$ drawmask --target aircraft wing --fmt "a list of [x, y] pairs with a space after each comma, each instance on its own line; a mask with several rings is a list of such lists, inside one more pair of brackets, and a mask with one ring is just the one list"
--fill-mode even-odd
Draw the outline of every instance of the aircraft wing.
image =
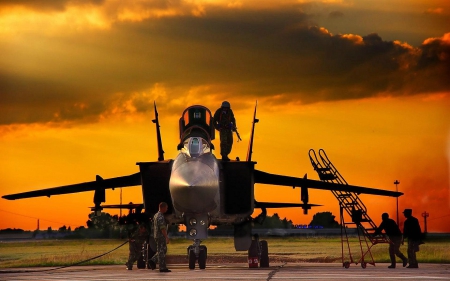
[[314, 207], [321, 206], [323, 205], [313, 204], [295, 203], [267, 202], [255, 202], [255, 208], [280, 208], [299, 207], [303, 208], [306, 207]]
[[[143, 209], [144, 208], [144, 204], [140, 203], [142, 204], [118, 204], [104, 205], [100, 206], [104, 209], [135, 209], [139, 208]], [[92, 209], [95, 207], [88, 207]]]
[[49, 196], [56, 195], [74, 193], [89, 191], [94, 191], [100, 189], [115, 189], [113, 188], [132, 186], [141, 185], [141, 173], [137, 173], [125, 176], [107, 179], [103, 179], [98, 175], [96, 181], [94, 181], [76, 184], [57, 187], [26, 192], [2, 196], [2, 198], [10, 200], [44, 196], [51, 197]]
[[398, 192], [386, 190], [343, 184], [332, 183], [314, 180], [303, 178], [299, 178], [268, 173], [263, 171], [255, 170], [254, 173], [254, 177], [255, 183], [296, 187], [301, 187], [317, 189], [328, 190], [351, 192], [362, 194], [366, 194], [386, 196], [398, 197], [404, 194], [402, 192]]

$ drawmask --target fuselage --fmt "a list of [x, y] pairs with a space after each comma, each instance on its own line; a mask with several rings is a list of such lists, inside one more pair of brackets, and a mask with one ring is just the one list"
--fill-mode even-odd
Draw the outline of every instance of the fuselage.
[[[183, 223], [187, 228], [187, 234], [189, 238], [196, 239], [203, 239], [207, 238], [207, 230], [210, 225], [229, 224], [239, 223], [243, 221], [253, 212], [253, 208], [249, 204], [248, 212], [243, 213], [239, 212], [226, 213], [226, 206], [222, 206], [228, 196], [229, 199], [231, 194], [226, 195], [225, 186], [222, 169], [224, 164], [213, 155], [208, 141], [200, 137], [187, 137], [183, 143], [183, 146], [178, 156], [174, 159], [171, 170], [171, 175], [169, 183], [169, 187], [173, 208], [173, 212], [170, 218], [172, 222]], [[242, 197], [243, 190], [238, 190], [234, 195], [239, 196], [232, 201], [237, 205], [239, 200], [238, 197]]]
[[220, 216], [220, 174], [218, 161], [212, 153], [207, 141], [199, 137], [191, 137], [185, 140], [184, 145], [179, 154], [173, 162], [169, 188], [176, 216], [181, 216], [184, 214], [198, 214], [207, 213], [211, 216]]

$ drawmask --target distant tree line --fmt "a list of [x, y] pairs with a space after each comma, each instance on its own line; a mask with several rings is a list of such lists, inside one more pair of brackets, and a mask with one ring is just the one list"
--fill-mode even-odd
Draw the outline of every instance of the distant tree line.
[[[254, 229], [273, 229], [275, 228], [288, 229], [299, 228], [292, 221], [285, 218], [281, 219], [277, 213], [274, 213], [273, 216], [266, 216], [262, 223], [254, 223], [253, 226]], [[335, 216], [330, 212], [319, 212], [314, 215], [311, 221], [307, 226], [313, 226], [311, 227], [319, 226], [322, 228], [337, 228], [341, 225], [335, 220]], [[233, 225], [221, 225], [216, 228], [217, 231], [224, 230], [228, 230], [233, 229]]]
[[[136, 221], [143, 219], [138, 216], [131, 214], [121, 217], [103, 212], [99, 215], [95, 215], [93, 212], [88, 215], [89, 218], [86, 222], [86, 227], [82, 226], [78, 227], [73, 230], [69, 227], [63, 226], [56, 230], [54, 230], [50, 227], [45, 231], [37, 230], [33, 232], [33, 237], [38, 238], [57, 238], [72, 239], [95, 238], [126, 238], [129, 231], [136, 225]], [[290, 229], [298, 227], [291, 221], [286, 218], [281, 219], [276, 212], [273, 216], [268, 216], [263, 220], [262, 224], [254, 223], [253, 228], [258, 229], [271, 229], [275, 228]], [[340, 227], [339, 223], [335, 220], [335, 216], [330, 212], [319, 212], [314, 215], [309, 225], [312, 226], [320, 226], [324, 228], [333, 228]], [[21, 229], [8, 229], [0, 230], [0, 234], [13, 234], [24, 233], [25, 231]], [[175, 225], [169, 227], [169, 233], [175, 235], [179, 235], [179, 226]], [[233, 229], [233, 225], [221, 225], [216, 228], [217, 231]]]
[[[52, 229], [52, 227], [48, 227], [47, 230], [37, 230], [33, 231], [33, 237], [38, 238], [55, 238], [72, 239], [95, 238], [126, 238], [128, 230], [136, 224], [136, 221], [131, 222], [125, 218], [126, 216], [120, 218], [116, 215], [113, 216], [108, 213], [103, 212], [99, 215], [97, 215], [93, 212], [88, 215], [88, 219], [86, 222], [86, 226], [81, 226], [73, 229], [64, 225], [58, 229]], [[23, 229], [5, 229], [0, 231], [0, 234], [17, 234], [25, 232]], [[119, 222], [128, 222], [129, 224], [121, 223]]]

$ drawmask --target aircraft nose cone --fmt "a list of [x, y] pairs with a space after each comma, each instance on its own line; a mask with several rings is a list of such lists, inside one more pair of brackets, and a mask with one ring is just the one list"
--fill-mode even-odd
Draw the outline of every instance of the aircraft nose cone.
[[181, 212], [193, 213], [202, 212], [208, 212], [217, 207], [216, 201], [215, 199], [218, 194], [218, 189], [219, 183], [218, 176], [218, 172], [200, 161], [190, 161], [177, 166], [172, 172], [171, 178], [169, 184], [171, 195], [174, 203], [174, 207]]

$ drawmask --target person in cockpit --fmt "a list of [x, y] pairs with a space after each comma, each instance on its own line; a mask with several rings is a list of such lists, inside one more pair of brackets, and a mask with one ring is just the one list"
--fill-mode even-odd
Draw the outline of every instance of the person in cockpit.
[[221, 107], [215, 112], [214, 117], [214, 128], [220, 132], [220, 151], [223, 161], [229, 161], [228, 155], [231, 151], [233, 143], [233, 131], [236, 130], [236, 123], [233, 111], [231, 109], [229, 101], [223, 101]]

